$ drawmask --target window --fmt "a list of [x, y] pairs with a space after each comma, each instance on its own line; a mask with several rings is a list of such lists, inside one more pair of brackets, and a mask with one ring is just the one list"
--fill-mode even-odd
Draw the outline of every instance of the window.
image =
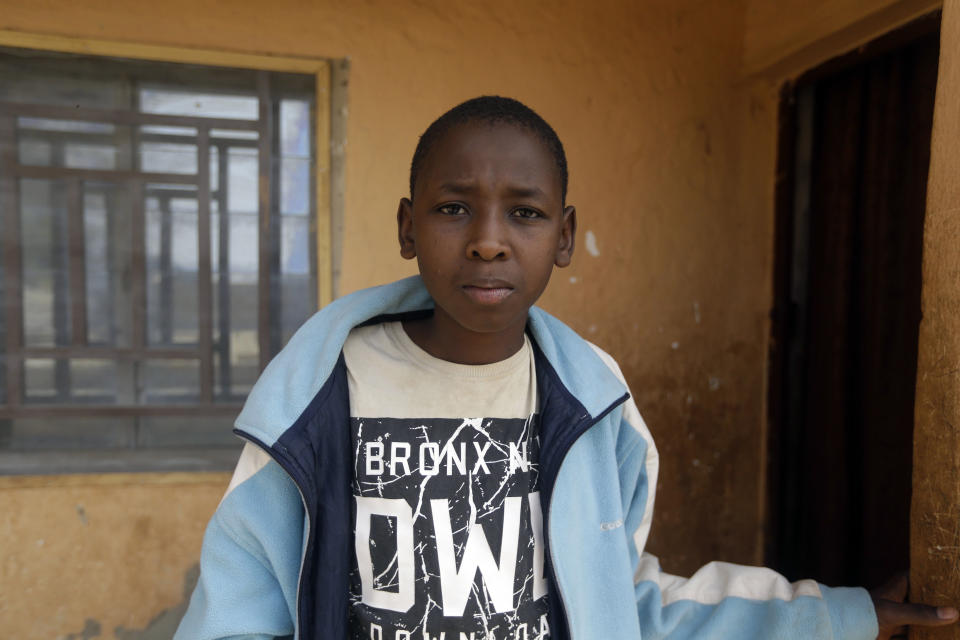
[[0, 452], [0, 473], [119, 469], [205, 469], [230, 467], [239, 445], [229, 427], [261, 369], [317, 306], [316, 203], [316, 74], [77, 56], [10, 48], [0, 50]]

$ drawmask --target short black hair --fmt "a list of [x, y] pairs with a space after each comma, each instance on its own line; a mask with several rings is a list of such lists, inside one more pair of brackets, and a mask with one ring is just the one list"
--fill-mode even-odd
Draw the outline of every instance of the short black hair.
[[566, 158], [562, 143], [553, 128], [539, 115], [529, 107], [514, 99], [500, 96], [481, 96], [466, 101], [450, 109], [430, 124], [420, 138], [412, 159], [410, 173], [410, 195], [412, 199], [417, 176], [428, 154], [438, 141], [454, 127], [473, 122], [479, 122], [488, 124], [507, 123], [527, 129], [541, 139], [553, 157], [559, 172], [561, 183], [561, 202], [565, 203], [568, 181], [568, 171]]

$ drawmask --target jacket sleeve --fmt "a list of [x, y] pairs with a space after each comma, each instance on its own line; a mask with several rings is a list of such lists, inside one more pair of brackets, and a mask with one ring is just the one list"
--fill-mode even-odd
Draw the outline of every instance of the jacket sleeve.
[[304, 530], [303, 506], [299, 493], [289, 476], [258, 447], [246, 444], [230, 485], [206, 529], [201, 552], [199, 579], [174, 640], [261, 640], [290, 637], [294, 634], [296, 591]]
[[[638, 616], [643, 640], [665, 639], [678, 640], [686, 639], [707, 640], [732, 638], [794, 640], [874, 640], [879, 632], [876, 614], [869, 594], [862, 588], [830, 588], [810, 580], [792, 583], [770, 569], [715, 562], [706, 565], [688, 579], [663, 573], [656, 558], [644, 550], [651, 525], [659, 459], [653, 440], [633, 401], [629, 399], [623, 407], [618, 448], [621, 452], [619, 474], [624, 505], [626, 531], [632, 534], [631, 549]], [[623, 379], [615, 362], [610, 359], [607, 364]]]

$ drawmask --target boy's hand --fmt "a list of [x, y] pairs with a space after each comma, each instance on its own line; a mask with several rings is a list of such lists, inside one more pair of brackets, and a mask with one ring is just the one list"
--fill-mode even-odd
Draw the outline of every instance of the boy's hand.
[[879, 624], [878, 640], [887, 640], [891, 638], [906, 638], [906, 630], [909, 625], [942, 626], [958, 621], [958, 611], [953, 607], [937, 607], [924, 604], [917, 604], [905, 602], [908, 586], [908, 575], [904, 573], [896, 576], [883, 585], [874, 589], [870, 593], [874, 603]]

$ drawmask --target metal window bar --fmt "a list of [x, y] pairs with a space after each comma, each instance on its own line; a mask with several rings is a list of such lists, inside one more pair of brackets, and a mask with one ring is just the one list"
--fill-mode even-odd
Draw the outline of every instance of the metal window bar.
[[219, 313], [217, 320], [218, 326], [218, 341], [216, 348], [219, 358], [220, 396], [225, 399], [231, 396], [232, 374], [230, 363], [231, 347], [229, 313], [231, 298], [229, 273], [230, 269], [230, 213], [228, 208], [229, 173], [228, 169], [229, 147], [221, 142], [217, 147], [218, 169], [217, 190], [216, 195], [218, 206], [218, 267], [217, 302]]
[[15, 408], [21, 404], [23, 381], [22, 363], [17, 353], [22, 343], [22, 317], [21, 260], [18, 185], [13, 172], [15, 161], [15, 118], [0, 114], [0, 213], [5, 231], [2, 235], [4, 246], [4, 276], [6, 361], [5, 376], [7, 405]]
[[[257, 147], [259, 151], [259, 207], [258, 242], [260, 247], [258, 336], [261, 369], [279, 348], [279, 339], [271, 335], [271, 319], [278, 316], [279, 288], [269, 284], [279, 280], [279, 235], [275, 218], [274, 188], [272, 123], [276, 121], [268, 73], [261, 73], [258, 88], [261, 105], [259, 121], [147, 114], [131, 111], [0, 103], [0, 203], [5, 231], [3, 235], [6, 364], [2, 381], [6, 389], [6, 406], [0, 406], [0, 418], [20, 417], [165, 415], [200, 414], [222, 415], [236, 412], [236, 405], [213, 404], [213, 314], [210, 211], [210, 147], [215, 143], [218, 150], [219, 271], [218, 300], [221, 311], [218, 321], [221, 397], [230, 398], [230, 328], [228, 172], [229, 147]], [[197, 185], [198, 213], [198, 348], [149, 347], [146, 337], [146, 286], [145, 199], [148, 183]], [[195, 127], [198, 136], [177, 136], [176, 142], [197, 144], [198, 168], [197, 175], [171, 174], [139, 171], [139, 153], [130, 158], [131, 170], [80, 169], [65, 167], [61, 156], [54, 166], [24, 166], [17, 162], [17, 116], [125, 124]], [[88, 345], [83, 214], [83, 184], [87, 180], [125, 185], [131, 195], [130, 227], [126, 234], [131, 248], [130, 306], [132, 334], [131, 348]], [[54, 260], [70, 260], [54, 269], [64, 281], [55, 284], [55, 347], [25, 347], [23, 340], [21, 221], [18, 194], [21, 177], [66, 180], [66, 219], [55, 235]], [[69, 361], [73, 358], [105, 358], [132, 365], [119, 378], [117, 405], [23, 405], [23, 367], [25, 358], [55, 358], [56, 388], [61, 400], [69, 400]], [[200, 405], [149, 406], [136, 404], [140, 393], [138, 364], [147, 358], [186, 358], [200, 360]], [[49, 139], [62, 155], [64, 138], [95, 141], [103, 135], [75, 132], [47, 132], [31, 130], [31, 136]], [[170, 195], [168, 191], [162, 206], [165, 231], [163, 269], [169, 287]], [[258, 140], [228, 139], [210, 136], [212, 128], [257, 131]], [[172, 141], [170, 136], [143, 134], [133, 126], [130, 145], [135, 149], [144, 141]], [[165, 345], [171, 343], [171, 319], [167, 315], [162, 322]], [[113, 251], [107, 251], [107, 278], [116, 278]], [[115, 216], [107, 215], [108, 237], [116, 239]], [[169, 290], [162, 305], [164, 315], [171, 307]], [[114, 344], [118, 331], [114, 322], [110, 332]], [[112, 297], [115, 283], [108, 282], [107, 290]]]
[[271, 248], [273, 232], [270, 213], [272, 206], [271, 180], [272, 174], [270, 165], [273, 148], [272, 134], [273, 126], [273, 114], [269, 73], [261, 70], [257, 76], [257, 89], [259, 100], [259, 114], [260, 132], [258, 152], [259, 159], [258, 256], [258, 334], [260, 369], [261, 371], [267, 366], [272, 354], [271, 338], [268, 329], [271, 317], [271, 282], [272, 271]]
[[67, 203], [67, 230], [69, 273], [69, 285], [71, 308], [71, 344], [75, 346], [85, 346], [88, 342], [87, 319], [86, 265], [85, 234], [83, 214], [83, 190], [81, 181], [75, 178], [68, 181]]
[[165, 193], [158, 196], [160, 219], [160, 246], [159, 265], [160, 271], [159, 302], [159, 319], [160, 341], [164, 346], [173, 343], [173, 284], [172, 261], [172, 225], [171, 196]]
[[212, 346], [212, 276], [211, 253], [210, 202], [210, 155], [209, 128], [201, 127], [198, 132], [198, 179], [199, 183], [198, 196], [198, 286], [197, 290], [198, 328], [200, 359], [200, 381], [201, 401], [205, 403], [213, 402], [212, 387], [213, 383]]

